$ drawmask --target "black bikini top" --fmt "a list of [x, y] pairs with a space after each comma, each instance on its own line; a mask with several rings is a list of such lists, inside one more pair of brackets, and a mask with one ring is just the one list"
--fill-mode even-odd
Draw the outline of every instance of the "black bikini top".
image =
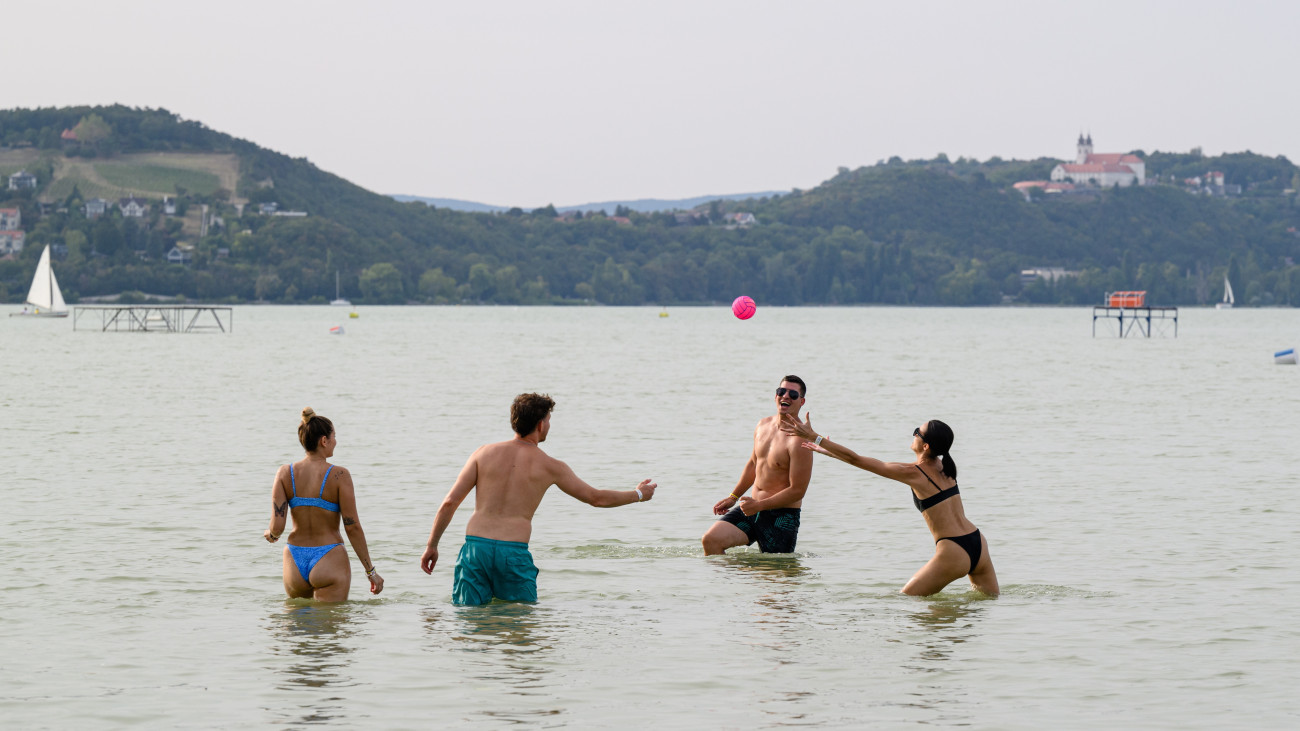
[[932, 507], [946, 500], [959, 494], [959, 489], [955, 483], [953, 487], [946, 489], [939, 489], [938, 485], [924, 472], [919, 465], [916, 465], [917, 469], [922, 473], [931, 484], [941, 491], [924, 499], [919, 499], [913, 491], [912, 495], [914, 504], [919, 511], [923, 512]]

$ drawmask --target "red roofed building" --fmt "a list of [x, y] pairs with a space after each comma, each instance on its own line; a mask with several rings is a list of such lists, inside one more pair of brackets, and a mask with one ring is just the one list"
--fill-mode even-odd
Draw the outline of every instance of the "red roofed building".
[[65, 129], [61, 134], [61, 139], [64, 141], [77, 141], [77, 136], [74, 130], [70, 129]]
[[1090, 134], [1086, 137], [1081, 134], [1078, 141], [1076, 162], [1057, 165], [1051, 172], [1051, 180], [1056, 182], [1069, 181], [1076, 183], [1092, 183], [1102, 187], [1140, 185], [1145, 182], [1145, 164], [1142, 159], [1132, 154], [1116, 153], [1093, 153], [1093, 146]]

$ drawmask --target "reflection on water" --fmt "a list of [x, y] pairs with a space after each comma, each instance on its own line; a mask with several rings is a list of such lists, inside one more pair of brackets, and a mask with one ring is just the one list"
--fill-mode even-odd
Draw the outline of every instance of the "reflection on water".
[[[424, 612], [426, 633], [432, 641], [428, 649], [433, 652], [445, 652], [453, 648], [467, 653], [464, 679], [486, 684], [485, 690], [501, 692], [525, 704], [521, 709], [511, 702], [508, 708], [482, 708], [474, 714], [517, 723], [533, 723], [546, 717], [561, 715], [565, 710], [553, 707], [552, 690], [548, 684], [551, 668], [546, 659], [547, 651], [552, 649], [551, 633], [565, 630], [555, 614], [531, 604], [495, 601], [486, 605], [473, 607], [430, 608]], [[549, 704], [545, 706], [529, 705], [528, 701]]]
[[981, 613], [982, 600], [965, 597], [943, 596], [924, 600], [920, 609], [909, 612], [907, 616], [921, 632], [920, 637], [914, 640], [921, 663], [909, 668], [921, 672], [937, 672], [954, 670], [949, 663], [953, 658], [954, 651], [976, 635], [975, 624]]
[[900, 666], [907, 671], [926, 674], [943, 674], [940, 678], [918, 684], [907, 700], [890, 704], [955, 714], [950, 720], [967, 719], [969, 711], [965, 705], [968, 699], [967, 685], [964, 681], [961, 648], [968, 642], [978, 637], [978, 624], [986, 597], [975, 592], [959, 595], [942, 594], [926, 598], [899, 597], [911, 605], [904, 616], [915, 631], [903, 634], [888, 641], [910, 644], [915, 651], [915, 659]]
[[472, 643], [465, 649], [476, 650], [496, 649], [506, 653], [529, 653], [548, 649], [547, 639], [541, 632], [541, 610], [532, 605], [520, 603], [495, 602], [477, 607], [461, 607], [454, 610], [462, 632], [456, 639]]
[[797, 649], [802, 632], [784, 632], [788, 628], [802, 628], [806, 620], [802, 617], [808, 598], [807, 592], [803, 591], [803, 580], [810, 571], [801, 561], [797, 554], [769, 554], [750, 552], [740, 552], [723, 556], [715, 563], [724, 571], [737, 574], [748, 579], [756, 579], [751, 583], [762, 592], [754, 600], [758, 607], [749, 620], [755, 628], [776, 630], [763, 636], [762, 645], [781, 651]]
[[328, 604], [292, 599], [286, 601], [282, 611], [270, 617], [268, 624], [272, 634], [272, 653], [276, 660], [272, 668], [283, 676], [277, 687], [288, 692], [307, 691], [305, 695], [290, 695], [299, 700], [296, 722], [318, 724], [341, 718], [344, 689], [358, 684], [347, 672], [349, 655], [353, 649], [349, 641], [356, 633], [355, 621], [360, 610], [357, 606], [344, 603]]

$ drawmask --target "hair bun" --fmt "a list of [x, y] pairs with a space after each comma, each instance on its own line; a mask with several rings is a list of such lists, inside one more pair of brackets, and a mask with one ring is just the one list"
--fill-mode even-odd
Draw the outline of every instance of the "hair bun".
[[302, 412], [302, 423], [306, 423], [316, 416], [316, 412], [310, 407], [305, 407]]

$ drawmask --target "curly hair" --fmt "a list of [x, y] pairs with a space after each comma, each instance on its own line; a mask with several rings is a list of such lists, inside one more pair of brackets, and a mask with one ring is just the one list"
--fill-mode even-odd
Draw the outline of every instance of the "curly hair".
[[511, 425], [514, 432], [522, 437], [531, 434], [537, 426], [554, 409], [555, 403], [549, 396], [535, 393], [519, 394], [514, 400], [511, 407]]

